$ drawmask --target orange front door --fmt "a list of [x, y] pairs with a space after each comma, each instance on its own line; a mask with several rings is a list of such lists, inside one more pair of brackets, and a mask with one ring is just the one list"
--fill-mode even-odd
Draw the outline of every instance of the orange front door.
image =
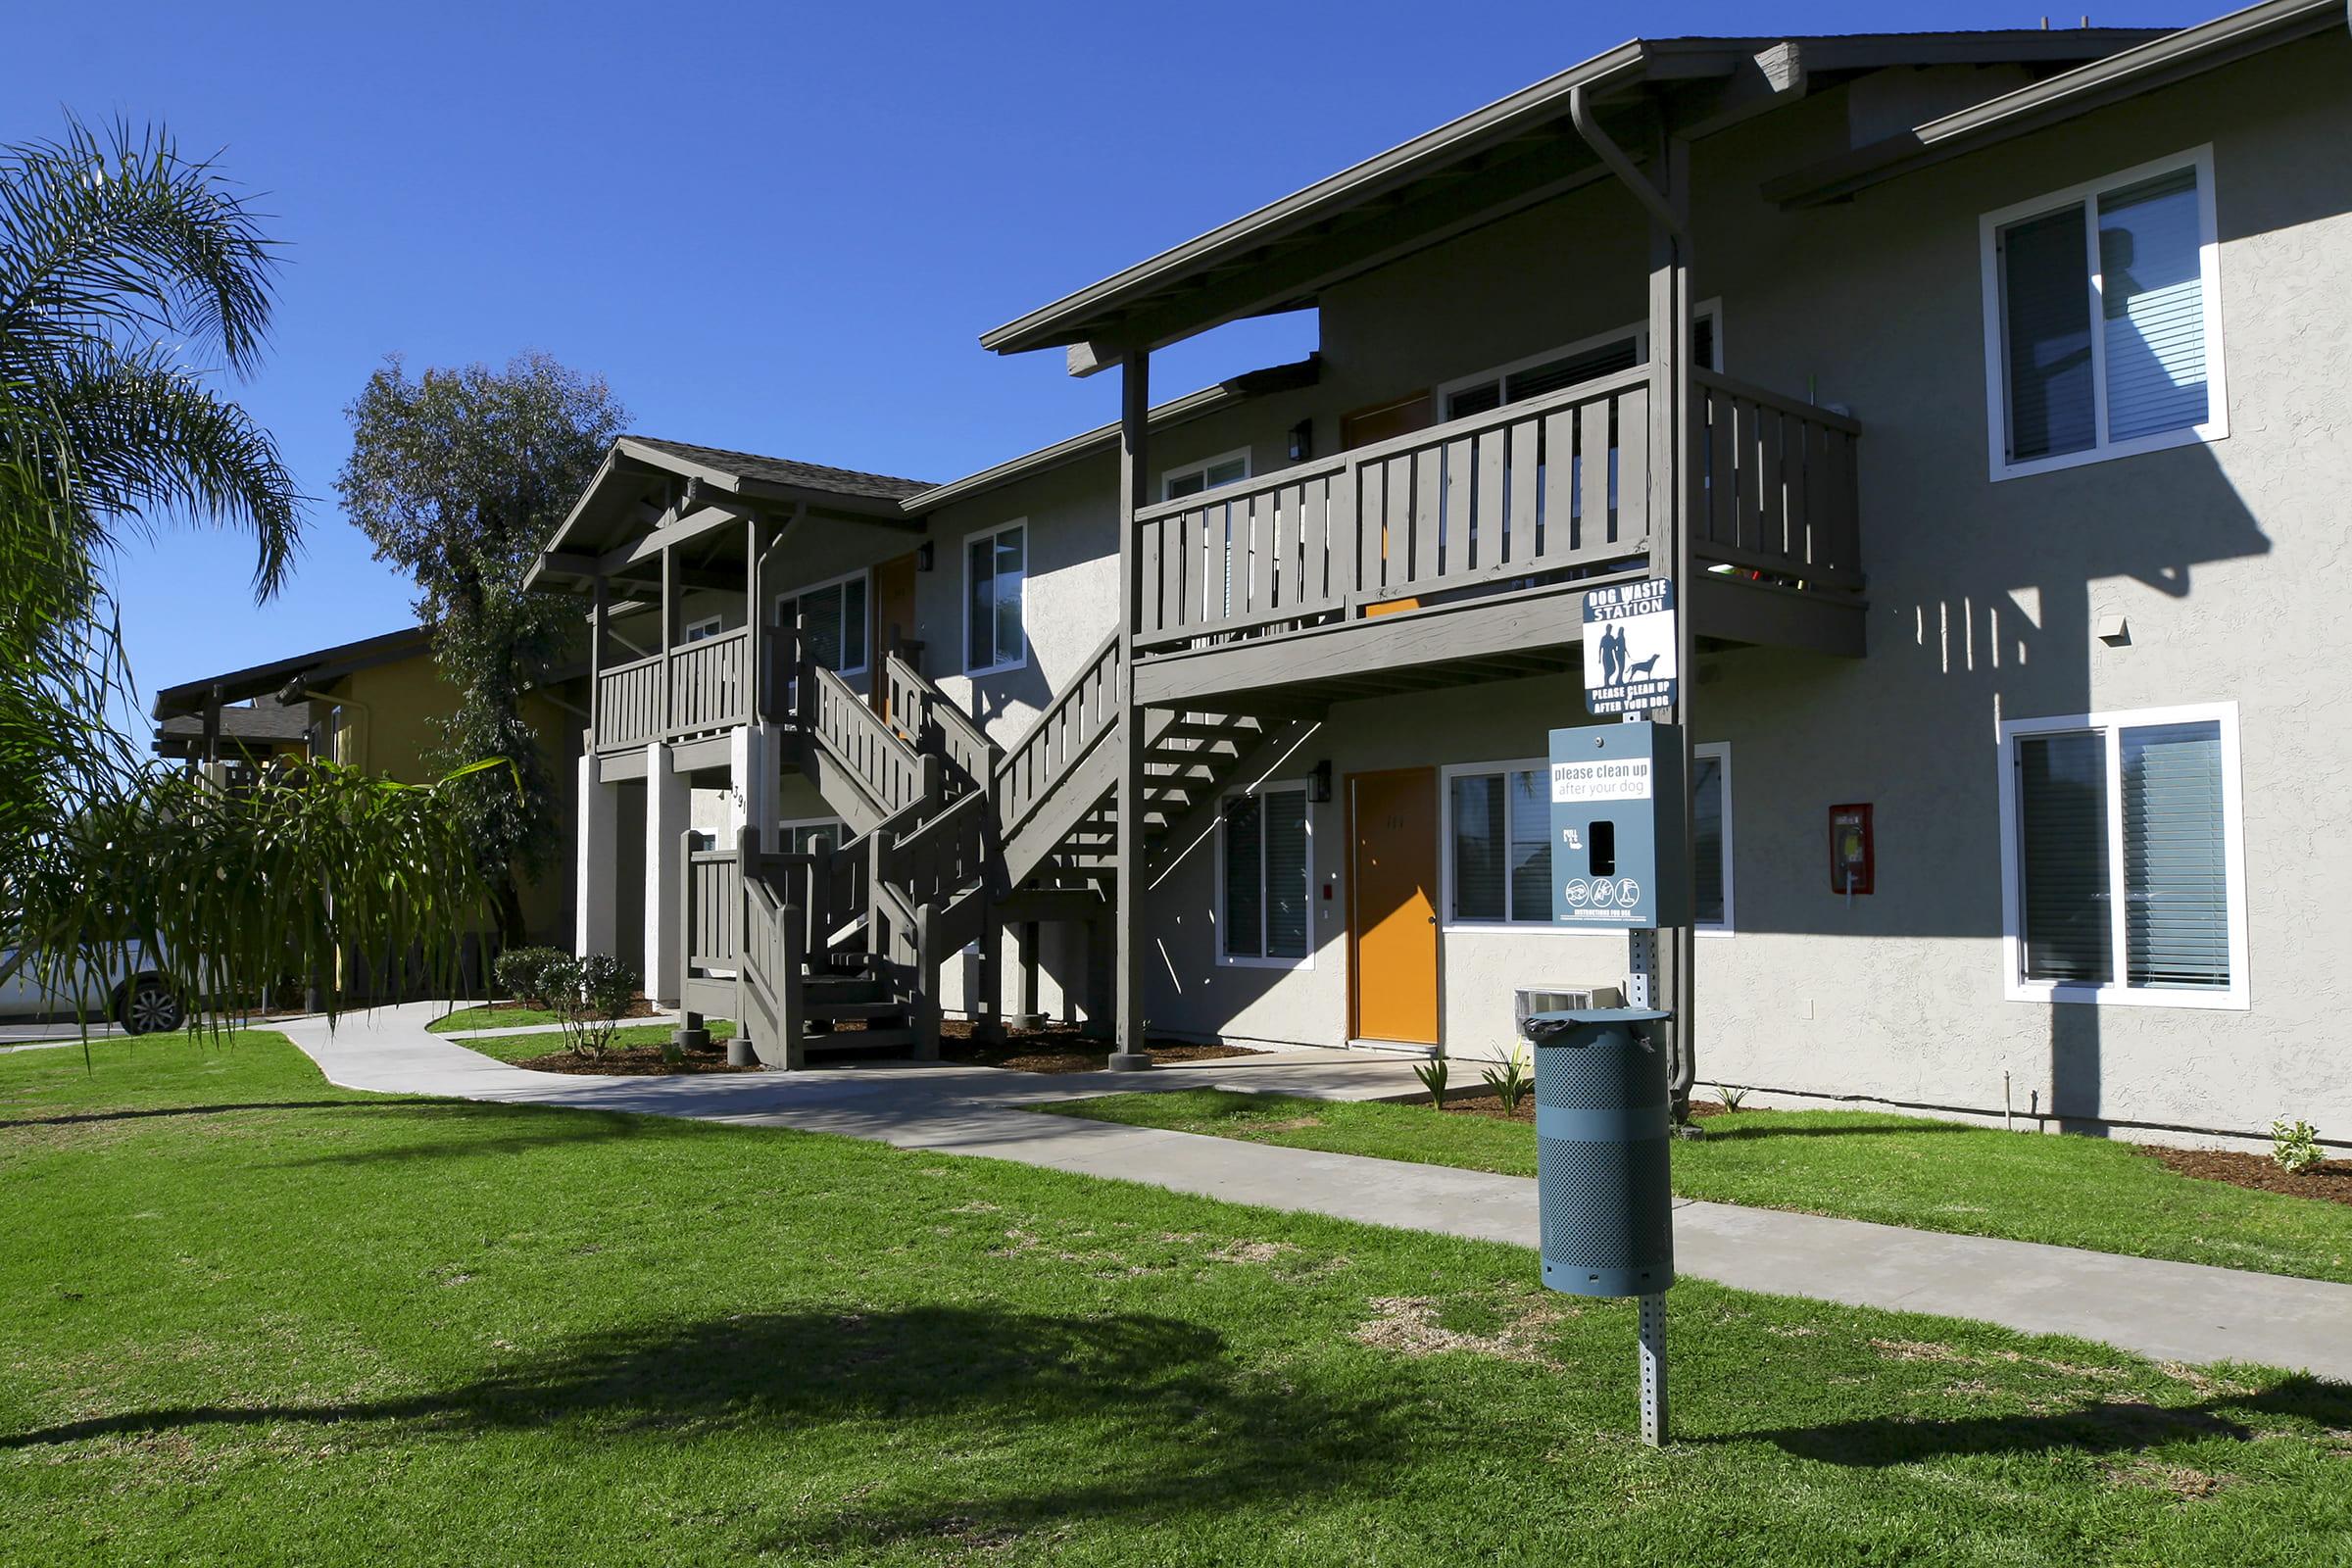
[[1438, 1045], [1439, 937], [1437, 906], [1438, 853], [1437, 774], [1434, 767], [1357, 774], [1349, 779], [1351, 880], [1350, 949], [1353, 983], [1353, 1035], [1360, 1039]]

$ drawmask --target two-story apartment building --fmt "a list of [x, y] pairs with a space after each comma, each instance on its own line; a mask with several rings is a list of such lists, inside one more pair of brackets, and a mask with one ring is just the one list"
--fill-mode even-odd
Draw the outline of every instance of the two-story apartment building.
[[[2255, 1134], [2280, 1114], [2352, 1121], [2330, 1005], [2346, 931], [2341, 733], [2345, 350], [2352, 345], [2352, 48], [2341, 4], [2278, 0], [2177, 34], [2102, 30], [1634, 41], [985, 334], [996, 353], [1064, 350], [1073, 371], [1123, 378], [1120, 423], [941, 486], [625, 438], [538, 568], [598, 622], [597, 710], [581, 771], [581, 942], [640, 941], [662, 994], [742, 1017], [768, 1060], [797, 1062], [810, 1025], [858, 1016], [921, 1047], [941, 1012], [1064, 1009], [1116, 1032], [1129, 1067], [1152, 1034], [1494, 1055], [1509, 1046], [1516, 987], [1609, 988], [1626, 975], [1626, 940], [1553, 927], [1542, 757], [1550, 728], [1584, 723], [1581, 602], [1596, 588], [1672, 574], [1684, 614], [1697, 927], [1667, 946], [1666, 986], [1705, 1081], [2103, 1128]], [[1151, 353], [1245, 316], [1314, 310], [1316, 356], [1152, 408]]]

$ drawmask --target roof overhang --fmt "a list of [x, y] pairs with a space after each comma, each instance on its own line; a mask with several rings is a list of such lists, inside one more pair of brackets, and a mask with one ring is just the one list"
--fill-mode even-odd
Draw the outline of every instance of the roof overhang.
[[[909, 512], [925, 512], [994, 490], [1005, 484], [1056, 468], [1115, 446], [1120, 428], [1115, 420], [910, 497], [906, 504]], [[1320, 359], [1312, 356], [1304, 360], [1255, 370], [1152, 407], [1148, 425], [1154, 431], [1168, 429], [1261, 396], [1315, 385], [1320, 375]]]
[[2352, 10], [2344, 0], [2271, 0], [2205, 24], [2167, 35], [1765, 183], [1762, 194], [1786, 207], [1809, 207], [1849, 198], [1861, 191], [1931, 166], [2040, 129], [2323, 31], [2343, 28]]
[[[662, 444], [624, 435], [615, 439], [594, 476], [525, 574], [525, 591], [583, 592], [599, 575], [636, 581], [658, 581], [661, 552], [747, 522], [790, 522], [801, 517], [919, 530], [902, 498], [858, 494], [742, 473]], [[660, 523], [661, 507], [648, 500], [655, 490], [676, 480], [693, 481], [698, 503], [690, 513]]]
[[158, 720], [200, 711], [213, 703], [232, 704], [278, 692], [297, 680], [314, 689], [358, 671], [424, 654], [429, 636], [422, 626], [414, 626], [157, 690], [150, 712]]
[[1804, 37], [1696, 38], [1630, 41], [981, 335], [982, 346], [1003, 355], [1063, 346], [1079, 373], [1239, 318], [1307, 308], [1330, 286], [1602, 177], [1606, 172], [1569, 122], [1571, 95], [1579, 93], [1619, 142], [1640, 155], [1665, 132], [1699, 140], [1799, 97], [1814, 85], [1895, 65], [2024, 64], [2063, 70], [2155, 37], [2148, 29], [2073, 29]]

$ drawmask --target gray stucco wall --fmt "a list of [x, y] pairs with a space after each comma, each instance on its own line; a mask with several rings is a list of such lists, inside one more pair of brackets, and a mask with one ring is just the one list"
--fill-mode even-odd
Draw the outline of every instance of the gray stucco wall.
[[[2016, 1101], [2079, 1118], [2259, 1131], [2282, 1113], [2352, 1129], [2342, 1003], [2352, 810], [2330, 784], [2352, 770], [2352, 747], [2332, 719], [2345, 692], [2345, 496], [2352, 493], [2345, 368], [2352, 343], [2352, 48], [2333, 35], [1881, 188], [1849, 206], [1790, 215], [1763, 209], [1752, 192], [1792, 156], [1767, 136], [1723, 138], [1700, 149], [1697, 296], [1723, 301], [1727, 370], [1740, 378], [1848, 406], [1863, 422], [1862, 476], [1871, 655], [1855, 663], [1762, 650], [1726, 650], [1703, 661], [1696, 738], [1733, 743], [1738, 934], [1700, 943], [1701, 1073], [1735, 1082], [1998, 1111], [2005, 1069]], [[2219, 702], [2239, 705], [2253, 1005], [2243, 1012], [2004, 1000], [1996, 723], [2017, 718]], [[1987, 478], [1979, 215], [2211, 141], [2214, 149], [2230, 434], [2224, 440], [1996, 483]], [[1334, 415], [1629, 321], [1641, 312], [1641, 230], [1630, 201], [1600, 187], [1337, 289], [1324, 305], [1325, 407]], [[1218, 969], [1205, 928], [1214, 878], [1205, 856], [1156, 890], [1152, 1014], [1175, 1028], [1334, 1043], [1346, 1028], [1344, 945], [1330, 922], [1311, 970]], [[1541, 737], [1493, 716], [1511, 692], [1496, 688], [1390, 703], [1370, 719], [1338, 709], [1325, 734], [1338, 769], [1539, 753]], [[1488, 946], [1446, 938], [1444, 1017], [1449, 1050], [1507, 1034], [1512, 977], [1568, 967], [1515, 935]], [[1826, 808], [1849, 800], [1877, 807], [1878, 893], [1848, 906], [1827, 886]], [[1796, 111], [1789, 129], [1824, 152], [1844, 138], [1843, 108], [1834, 96]], [[1318, 874], [1337, 869], [1338, 805], [1317, 810]], [[2129, 617], [2130, 643], [2110, 647], [2091, 630], [2107, 611]], [[1539, 698], [1576, 722], [1576, 692]], [[1595, 956], [1596, 978], [1612, 978], [1623, 957]]]

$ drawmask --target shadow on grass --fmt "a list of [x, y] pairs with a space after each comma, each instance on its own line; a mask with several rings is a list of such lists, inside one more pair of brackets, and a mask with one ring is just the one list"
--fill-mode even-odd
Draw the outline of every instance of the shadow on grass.
[[[398, 1441], [455, 1440], [489, 1431], [560, 1428], [576, 1444], [651, 1435], [778, 1437], [824, 1425], [867, 1427], [908, 1455], [907, 1478], [882, 1494], [862, 1491], [835, 1516], [815, 1512], [771, 1545], [830, 1545], [934, 1538], [977, 1529], [1016, 1532], [1080, 1516], [1151, 1519], [1262, 1498], [1386, 1487], [1418, 1440], [1407, 1404], [1383, 1397], [1337, 1397], [1237, 1366], [1217, 1331], [1162, 1316], [1084, 1317], [983, 1308], [917, 1307], [870, 1312], [750, 1314], [674, 1327], [602, 1333], [446, 1390], [376, 1401], [169, 1405], [0, 1435], [0, 1449], [22, 1450], [122, 1436], [365, 1422], [401, 1423]], [[1026, 1453], [977, 1472], [923, 1460], [927, 1446], [967, 1447], [976, 1432]], [[956, 1423], [926, 1432], [930, 1419]]]
[[63, 1114], [56, 1116], [0, 1121], [0, 1133], [19, 1128], [66, 1126], [155, 1118], [198, 1116], [231, 1112], [326, 1109], [374, 1110], [385, 1106], [423, 1105], [431, 1102], [406, 1099], [375, 1101], [333, 1100], [329, 1101], [230, 1102], [120, 1109]]
[[1762, 1124], [1724, 1129], [1714, 1126], [1714, 1118], [1705, 1118], [1696, 1123], [1704, 1132], [1707, 1143], [1768, 1138], [1828, 1137], [1843, 1138], [1882, 1135], [1957, 1134], [1984, 1132], [1990, 1130], [1952, 1123], [1923, 1120], [1915, 1122], [1849, 1126], [1777, 1126]]
[[1693, 1441], [1724, 1443], [1766, 1441], [1798, 1457], [1841, 1466], [1875, 1468], [1956, 1455], [2066, 1451], [2106, 1454], [2209, 1439], [2247, 1441], [2256, 1435], [2244, 1418], [2260, 1415], [2302, 1417], [2335, 1429], [2352, 1424], [2352, 1388], [2297, 1373], [2253, 1394], [2219, 1396], [2188, 1406], [2160, 1406], [2136, 1400], [2113, 1400], [2043, 1414], [1989, 1415], [1949, 1420], [1927, 1420], [1890, 1416], [1803, 1428], [1727, 1434]]
[[[631, 1115], [562, 1107], [403, 1100], [360, 1108], [396, 1111], [398, 1125], [384, 1130], [385, 1144], [333, 1151], [274, 1163], [281, 1169], [364, 1166], [426, 1161], [440, 1158], [510, 1154], [550, 1147], [567, 1147], [631, 1139], [647, 1131], [646, 1123]], [[460, 1123], [476, 1130], [485, 1122], [516, 1124], [516, 1131], [486, 1136], [477, 1130], [458, 1138], [410, 1137], [411, 1133], [429, 1134], [436, 1123]]]

